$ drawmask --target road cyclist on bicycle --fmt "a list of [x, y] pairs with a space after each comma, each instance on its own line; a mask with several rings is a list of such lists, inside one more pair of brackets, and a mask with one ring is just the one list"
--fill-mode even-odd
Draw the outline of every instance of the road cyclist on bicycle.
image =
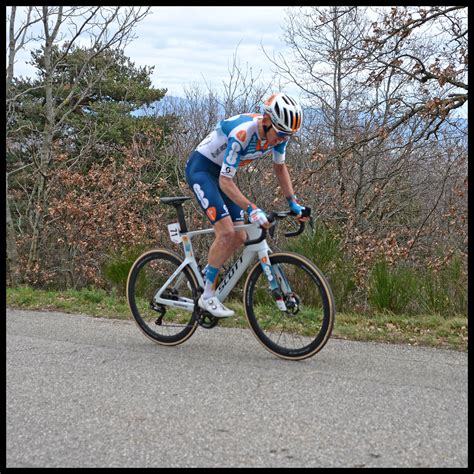
[[200, 206], [213, 226], [215, 233], [215, 239], [209, 250], [207, 264], [205, 268], [205, 289], [198, 302], [199, 307], [216, 317], [221, 318], [233, 316], [234, 312], [223, 305], [215, 295], [216, 282], [220, 269], [227, 260], [247, 239], [246, 231], [235, 231], [234, 225], [243, 224], [245, 210], [248, 215], [249, 221], [267, 229], [271, 226], [264, 211], [244, 195], [233, 180], [238, 169], [247, 164], [272, 152], [273, 170], [282, 192], [287, 199], [290, 210], [301, 220], [307, 220], [307, 217], [300, 217], [304, 208], [297, 200], [289, 173], [285, 163], [285, 150], [290, 137], [301, 128], [303, 116], [301, 106], [290, 96], [282, 92], [271, 95], [263, 104], [263, 114], [244, 113], [222, 120], [212, 132], [204, 138], [190, 156], [186, 164], [186, 179]]

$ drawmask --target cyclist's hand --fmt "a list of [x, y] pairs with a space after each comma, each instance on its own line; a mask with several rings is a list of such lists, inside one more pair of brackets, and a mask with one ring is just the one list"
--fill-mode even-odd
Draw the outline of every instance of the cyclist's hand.
[[288, 204], [291, 211], [295, 214], [296, 214], [298, 220], [302, 221], [306, 221], [305, 222], [309, 220], [309, 217], [301, 217], [302, 212], [305, 208], [304, 206], [300, 205], [297, 201], [296, 196], [292, 196], [287, 198]]
[[271, 225], [268, 221], [267, 217], [265, 213], [262, 209], [258, 208], [253, 204], [252, 204], [248, 207], [247, 211], [250, 223], [254, 223], [261, 227], [265, 228], [269, 229]]

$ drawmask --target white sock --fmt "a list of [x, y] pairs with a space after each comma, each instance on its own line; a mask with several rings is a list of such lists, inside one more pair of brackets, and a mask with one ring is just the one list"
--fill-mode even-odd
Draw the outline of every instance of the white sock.
[[215, 292], [213, 288], [213, 283], [209, 282], [211, 281], [206, 280], [206, 282], [203, 294], [202, 295], [203, 299], [208, 299], [214, 296], [215, 294]]

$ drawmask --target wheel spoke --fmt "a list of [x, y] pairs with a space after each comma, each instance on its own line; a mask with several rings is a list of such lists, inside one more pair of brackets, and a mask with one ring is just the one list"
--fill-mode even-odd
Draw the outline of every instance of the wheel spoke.
[[252, 329], [259, 340], [272, 352], [282, 357], [300, 359], [313, 355], [323, 347], [327, 340], [332, 329], [334, 317], [334, 305], [329, 287], [324, 277], [316, 267], [305, 259], [295, 254], [284, 253], [270, 255], [270, 259], [280, 288], [280, 292], [286, 307], [286, 312], [279, 309], [275, 300], [275, 293], [270, 291], [266, 277], [259, 267], [255, 266], [248, 278], [245, 291], [252, 294], [246, 295], [246, 314]]
[[[159, 343], [172, 345], [183, 342], [196, 330], [196, 322], [191, 311], [159, 302], [156, 299], [158, 293], [163, 287], [182, 262], [181, 258], [172, 252], [165, 250], [155, 250], [142, 255], [134, 264], [131, 269], [127, 286], [127, 295], [132, 314], [140, 329], [149, 337]], [[193, 275], [189, 269], [185, 268], [167, 285], [162, 294], [162, 299], [171, 302], [180, 302], [193, 303], [197, 294], [197, 286]]]

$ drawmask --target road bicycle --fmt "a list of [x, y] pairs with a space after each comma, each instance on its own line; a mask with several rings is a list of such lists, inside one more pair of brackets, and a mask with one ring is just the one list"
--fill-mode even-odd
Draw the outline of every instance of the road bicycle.
[[[223, 275], [216, 289], [216, 297], [223, 303], [249, 268], [243, 290], [243, 300], [245, 316], [253, 333], [268, 351], [283, 359], [300, 360], [313, 356], [323, 348], [331, 334], [335, 317], [335, 306], [332, 292], [327, 280], [320, 270], [306, 257], [293, 252], [281, 251], [273, 252], [267, 242], [268, 232], [272, 235], [278, 221], [294, 214], [290, 211], [273, 211], [266, 216], [273, 226], [269, 231], [252, 224], [236, 225], [236, 230], [246, 230], [248, 238], [240, 255]], [[173, 206], [176, 210], [178, 221], [167, 226], [172, 243], [182, 244], [184, 257], [173, 251], [165, 248], [152, 249], [139, 256], [130, 269], [127, 282], [127, 300], [134, 319], [144, 334], [156, 343], [171, 346], [183, 343], [191, 337], [199, 326], [208, 329], [215, 327], [220, 319], [201, 309], [197, 303], [204, 286], [204, 277], [193, 251], [192, 240], [195, 236], [213, 233], [213, 228], [188, 231], [182, 204], [191, 197], [161, 197], [161, 203]], [[305, 222], [301, 222], [298, 231], [285, 233], [285, 237], [292, 237], [304, 231]], [[305, 214], [310, 216], [310, 209], [306, 207]]]

